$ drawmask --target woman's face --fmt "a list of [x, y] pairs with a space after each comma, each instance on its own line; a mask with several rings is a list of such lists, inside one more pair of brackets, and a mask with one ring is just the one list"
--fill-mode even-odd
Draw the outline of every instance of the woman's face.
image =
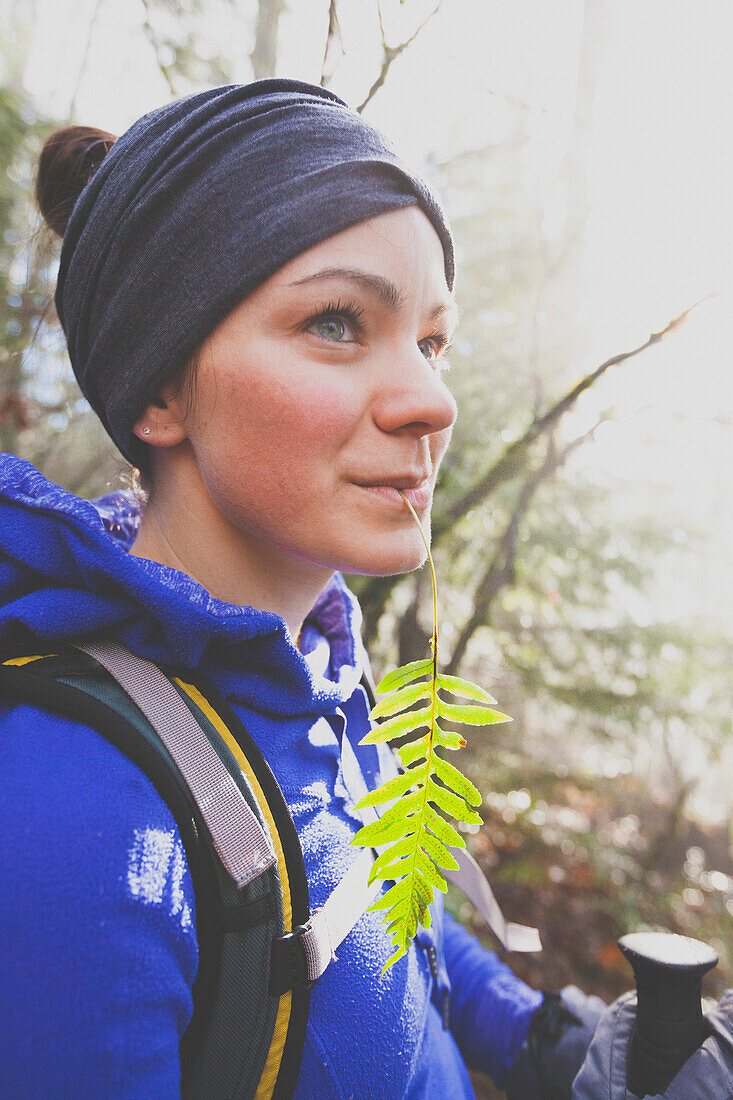
[[457, 406], [443, 381], [441, 356], [452, 332], [455, 308], [445, 280], [443, 252], [436, 232], [419, 208], [411, 206], [363, 221], [301, 253], [262, 284], [216, 327], [203, 346], [192, 409], [183, 419], [187, 444], [192, 449], [203, 485], [234, 536], [252, 546], [252, 551], [351, 573], [388, 574], [416, 568], [425, 557], [420, 535], [396, 488], [405, 489], [427, 532], [435, 477], [448, 444]]

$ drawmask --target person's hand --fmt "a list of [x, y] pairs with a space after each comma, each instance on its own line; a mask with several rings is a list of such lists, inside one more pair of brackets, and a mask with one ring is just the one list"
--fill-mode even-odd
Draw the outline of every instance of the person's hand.
[[[629, 1046], [635, 1023], [636, 992], [626, 993], [612, 1004], [601, 1018], [583, 1064], [572, 1086], [572, 1100], [637, 1100], [626, 1088], [626, 1071]], [[733, 1100], [733, 989], [726, 992], [714, 1010], [705, 1016], [709, 1036], [703, 1044], [684, 1064], [661, 1097], [665, 1100]]]
[[608, 1006], [596, 996], [588, 996], [575, 986], [568, 986], [559, 994], [546, 995], [543, 1003], [533, 1016], [528, 1034], [503, 1084], [508, 1100], [570, 1100], [572, 1083], [584, 1059], [596, 1026]]

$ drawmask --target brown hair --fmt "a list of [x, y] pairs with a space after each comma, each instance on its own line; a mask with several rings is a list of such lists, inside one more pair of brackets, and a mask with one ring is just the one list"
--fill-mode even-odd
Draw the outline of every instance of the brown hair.
[[[35, 186], [36, 202], [47, 226], [59, 237], [63, 239], [74, 205], [86, 185], [92, 177], [117, 139], [115, 135], [93, 127], [74, 125], [62, 128], [51, 134], [45, 142], [40, 155]], [[176, 385], [178, 393], [185, 394], [189, 411], [194, 398], [196, 374], [200, 359], [200, 348], [196, 350], [172, 372], [169, 380]], [[148, 465], [137, 471], [133, 466], [131, 472], [133, 486], [137, 492], [150, 490], [150, 470]]]
[[100, 165], [116, 140], [115, 135], [92, 127], [80, 126], [69, 126], [56, 131], [45, 141], [40, 157], [36, 179], [35, 196], [40, 211], [47, 225], [58, 237], [63, 238], [75, 203], [84, 188]]

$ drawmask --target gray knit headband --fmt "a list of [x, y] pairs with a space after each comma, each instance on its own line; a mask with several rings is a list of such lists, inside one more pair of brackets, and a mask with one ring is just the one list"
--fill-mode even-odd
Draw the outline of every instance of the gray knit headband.
[[67, 338], [72, 365], [80, 387], [122, 453], [137, 466], [147, 467], [147, 449], [131, 432], [132, 425], [182, 363], [241, 300], [292, 257], [333, 234], [382, 212], [416, 203], [427, 213], [442, 242], [448, 286], [453, 288], [454, 260], [451, 234], [441, 207], [424, 182], [409, 171], [383, 137], [335, 95], [317, 86], [281, 78], [214, 89], [173, 102], [142, 117], [116, 141], [76, 203], [64, 238], [55, 303]]

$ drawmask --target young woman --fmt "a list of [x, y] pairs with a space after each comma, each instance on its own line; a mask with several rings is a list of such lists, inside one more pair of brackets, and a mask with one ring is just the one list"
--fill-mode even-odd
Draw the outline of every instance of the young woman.
[[[435, 197], [374, 130], [329, 91], [293, 81], [277, 80], [205, 91], [150, 113], [119, 137], [74, 127], [50, 138], [41, 159], [37, 194], [47, 221], [64, 237], [56, 300], [78, 384], [122, 453], [140, 470], [148, 503], [121, 492], [89, 504], [56, 487], [25, 462], [6, 455], [0, 471], [0, 642], [32, 638], [48, 644], [106, 637], [161, 665], [194, 670], [219, 691], [259, 744], [286, 799], [303, 851], [313, 911], [323, 904], [355, 858], [350, 842], [360, 825], [341, 753], [342, 740], [368, 728], [359, 610], [340, 573], [390, 574], [418, 568], [425, 556], [419, 534], [397, 491], [403, 489], [429, 533], [432, 493], [457, 410], [441, 372], [455, 322], [453, 249], [449, 227]], [[36, 705], [0, 700], [5, 957], [1, 1057], [4, 1097], [174, 1097], [182, 1090], [179, 1044], [190, 1020], [198, 954], [196, 905], [184, 848], [170, 809], [140, 769], [90, 726]], [[542, 1039], [549, 1001], [522, 982], [446, 915], [435, 938], [441, 966], [418, 943], [379, 980], [391, 947], [377, 913], [363, 915], [312, 992], [305, 1047], [294, 1094], [300, 1100], [472, 1097], [466, 1062], [488, 1072], [514, 1096], [568, 1095], [599, 1012], [576, 997], [584, 1028], [560, 1012], [561, 1041]], [[526, 1052], [529, 1025], [535, 1027], [535, 1064]], [[451, 982], [450, 1030], [441, 1014]]]

